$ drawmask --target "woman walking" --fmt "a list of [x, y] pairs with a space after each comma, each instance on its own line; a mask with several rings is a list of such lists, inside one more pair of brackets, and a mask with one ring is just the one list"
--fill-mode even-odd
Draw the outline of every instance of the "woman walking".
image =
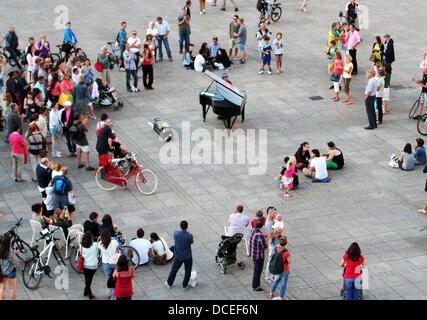
[[85, 286], [83, 296], [89, 296], [89, 299], [94, 299], [95, 297], [91, 290], [91, 284], [95, 273], [98, 267], [98, 258], [97, 254], [98, 252], [98, 248], [97, 244], [93, 242], [92, 232], [88, 231], [84, 233], [81, 244], [82, 244], [82, 256], [84, 260], [83, 266], [83, 270], [85, 281]]
[[345, 56], [345, 62], [346, 60], [345, 66], [343, 70], [344, 91], [346, 94], [346, 100], [342, 101], [347, 105], [350, 105], [354, 103], [350, 94], [350, 85], [352, 74], [353, 69], [352, 58], [349, 54]]
[[355, 242], [353, 242], [348, 249], [342, 259], [340, 266], [345, 267], [344, 272], [344, 281], [346, 292], [346, 300], [359, 300], [359, 290], [361, 287], [361, 265], [366, 266], [365, 261], [360, 249], [359, 245]]
[[14, 264], [14, 260], [16, 256], [16, 250], [12, 252], [10, 244], [12, 239], [8, 235], [4, 235], [2, 239], [0, 245], [0, 258], [1, 276], [2, 282], [1, 280], [0, 295], [0, 300], [6, 300], [6, 289], [9, 284], [10, 296], [10, 300], [16, 300], [16, 269]]
[[133, 267], [128, 265], [128, 260], [126, 255], [122, 254], [119, 258], [117, 264], [117, 269], [114, 270], [113, 276], [116, 280], [116, 284], [114, 290], [114, 296], [119, 300], [131, 300], [133, 295], [132, 280], [135, 275], [135, 271]]
[[[109, 229], [103, 229], [100, 233], [101, 240], [98, 244], [98, 248], [101, 250], [103, 270], [108, 279], [116, 267], [117, 262], [112, 261], [114, 257], [119, 250], [118, 243], [115, 239], [111, 239], [111, 235]], [[110, 288], [108, 300], [114, 300], [114, 288]]]

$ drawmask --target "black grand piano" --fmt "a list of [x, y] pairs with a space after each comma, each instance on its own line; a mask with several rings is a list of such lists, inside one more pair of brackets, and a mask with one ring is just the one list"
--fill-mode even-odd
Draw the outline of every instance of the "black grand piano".
[[[205, 75], [209, 77], [212, 81], [206, 90], [201, 90], [199, 96], [201, 106], [202, 104], [203, 117], [203, 121], [206, 122], [206, 116], [210, 108], [212, 107], [213, 113], [217, 114], [224, 122], [226, 128], [231, 129], [236, 121], [237, 116], [241, 115], [243, 123], [245, 114], [246, 92], [239, 89], [233, 85], [225, 81], [215, 74], [207, 70], [206, 69]], [[215, 82], [215, 89], [211, 89], [211, 87]]]

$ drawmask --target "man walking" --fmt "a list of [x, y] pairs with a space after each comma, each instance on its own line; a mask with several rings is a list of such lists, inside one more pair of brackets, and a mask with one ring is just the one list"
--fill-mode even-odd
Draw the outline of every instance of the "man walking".
[[264, 261], [264, 250], [269, 246], [266, 242], [265, 237], [261, 230], [263, 227], [263, 223], [261, 220], [257, 220], [255, 226], [251, 231], [249, 238], [249, 254], [250, 258], [254, 261], [254, 268], [252, 282], [252, 291], [259, 292], [265, 292], [265, 290], [260, 287], [260, 282], [261, 274], [263, 269]]
[[[137, 58], [136, 54], [132, 53], [130, 50], [130, 44], [126, 44], [125, 48], [126, 48], [123, 54], [124, 63], [125, 67], [126, 75], [126, 83], [127, 91], [130, 92], [138, 92], [141, 90], [137, 88], [138, 79], [137, 77], [137, 73], [136, 62]], [[131, 75], [133, 78], [133, 86], [130, 85], [130, 79]]]
[[247, 29], [245, 24], [244, 23], [244, 18], [240, 17], [242, 18], [239, 18], [239, 23], [240, 25], [239, 30], [237, 34], [237, 39], [238, 49], [241, 54], [240, 64], [244, 64], [246, 60], [246, 54], [245, 47], [247, 36]]
[[10, 56], [14, 61], [16, 65], [20, 70], [22, 67], [19, 62], [19, 59], [20, 53], [18, 49], [19, 45], [19, 41], [17, 35], [16, 36], [14, 25], [10, 25], [10, 29], [0, 40], [0, 44], [5, 40], [6, 40], [5, 44], [5, 48], [10, 54]]
[[[226, 10], [226, 0], [223, 0], [223, 2], [221, 10], [224, 11]], [[238, 8], [236, 3], [235, 0], [231, 0], [232, 4], [234, 5], [236, 13], [238, 10]], [[213, 0], [212, 6], [216, 6], [216, 4], [217, 0]]]
[[229, 54], [230, 60], [232, 60], [233, 53], [233, 49], [235, 46], [235, 60], [237, 60], [238, 49], [237, 40], [238, 36], [238, 32], [240, 27], [239, 19], [238, 15], [233, 15], [233, 20], [230, 24], [228, 29], [229, 39], [229, 47], [230, 45]]
[[174, 232], [174, 237], [175, 243], [174, 250], [174, 256], [175, 258], [169, 276], [167, 280], [164, 284], [169, 289], [171, 288], [175, 279], [176, 275], [183, 263], [185, 267], [185, 273], [182, 285], [184, 289], [188, 288], [188, 283], [191, 275], [192, 265], [193, 264], [191, 248], [191, 244], [193, 244], [193, 236], [187, 231], [188, 225], [187, 221], [183, 220], [180, 224], [181, 230]]
[[352, 75], [357, 75], [358, 71], [357, 58], [357, 54], [358, 46], [361, 42], [360, 35], [356, 28], [354, 23], [350, 25], [350, 33], [348, 42], [348, 46], [349, 52], [352, 58], [353, 68]]
[[184, 47], [183, 43], [185, 42], [185, 50], [187, 50], [190, 42], [190, 16], [186, 15], [186, 11], [185, 7], [181, 10], [181, 14], [178, 18], [178, 23], [177, 21], [178, 26], [179, 36], [179, 42], [180, 54], [183, 54], [183, 47]]
[[265, 281], [270, 282], [274, 281], [273, 280], [272, 275], [269, 269], [270, 262], [273, 255], [275, 251], [279, 244], [279, 239], [283, 231], [282, 229], [274, 231], [273, 227], [274, 221], [275, 216], [277, 212], [275, 208], [271, 207], [270, 206], [267, 210], [267, 219], [265, 223], [265, 227], [267, 232], [267, 236], [269, 252], [267, 267], [266, 272], [266, 276]]
[[127, 24], [124, 20], [122, 23], [121, 21], [121, 28], [118, 33], [116, 41], [118, 42], [120, 49], [120, 58], [119, 56], [120, 71], [125, 71], [123, 60], [123, 55], [126, 48], [127, 38], [126, 30]]
[[170, 63], [172, 60], [173, 62], [168, 40], [168, 36], [170, 32], [170, 27], [167, 21], [162, 19], [162, 17], [158, 17], [155, 26], [158, 31], [159, 53], [159, 60], [161, 61], [163, 60], [163, 56], [162, 45], [164, 44], [168, 57]]
[[366, 76], [368, 82], [366, 86], [365, 93], [365, 105], [368, 118], [369, 122], [369, 126], [364, 128], [367, 130], [371, 130], [377, 128], [375, 109], [375, 100], [376, 94], [377, 82], [375, 78], [375, 71], [373, 70], [369, 70], [371, 71], [367, 71]]
[[384, 55], [382, 63], [384, 65], [388, 63], [391, 64], [395, 61], [394, 44], [394, 43], [393, 39], [391, 39], [389, 34], [385, 34], [384, 37]]

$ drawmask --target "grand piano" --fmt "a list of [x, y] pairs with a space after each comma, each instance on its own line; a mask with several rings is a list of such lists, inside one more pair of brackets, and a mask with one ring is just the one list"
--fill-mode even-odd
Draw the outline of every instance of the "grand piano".
[[[235, 122], [237, 117], [241, 115], [243, 123], [245, 114], [246, 92], [225, 81], [220, 77], [206, 69], [205, 75], [211, 79], [212, 81], [208, 88], [200, 91], [199, 98], [203, 113], [203, 121], [206, 122], [206, 115], [212, 106], [213, 113], [218, 115], [219, 119], [223, 120], [226, 128], [231, 129]], [[214, 83], [215, 83], [215, 89], [210, 89]]]

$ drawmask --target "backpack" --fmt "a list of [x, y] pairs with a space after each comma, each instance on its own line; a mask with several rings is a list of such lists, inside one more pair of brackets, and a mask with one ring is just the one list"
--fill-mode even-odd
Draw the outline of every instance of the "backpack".
[[284, 266], [282, 263], [282, 255], [288, 251], [286, 249], [280, 252], [276, 251], [278, 250], [276, 249], [270, 261], [269, 268], [269, 272], [270, 270], [271, 274], [281, 274], [284, 270]]
[[262, 0], [258, 0], [256, 6], [257, 10], [260, 12], [261, 12], [264, 5], [264, 1]]
[[66, 184], [65, 181], [65, 177], [63, 176], [57, 176], [55, 183], [54, 183], [52, 191], [56, 194], [59, 194], [64, 195], [65, 193], [65, 188]]
[[79, 129], [77, 125], [73, 123], [69, 130], [70, 136], [75, 140], [79, 141], [83, 139], [83, 134], [82, 130]]

